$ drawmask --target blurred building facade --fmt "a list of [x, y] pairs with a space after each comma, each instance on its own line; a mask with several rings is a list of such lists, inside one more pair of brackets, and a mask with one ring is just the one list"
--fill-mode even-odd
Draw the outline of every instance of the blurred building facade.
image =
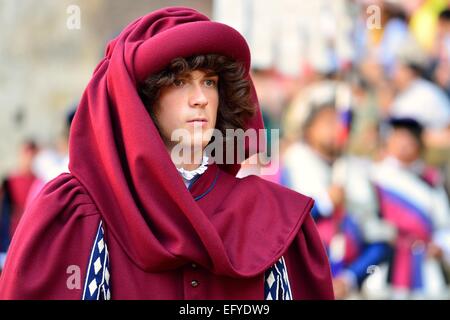
[[[135, 0], [131, 3], [121, 0], [45, 0], [37, 2], [30, 0], [1, 0], [0, 5], [0, 153], [0, 177], [13, 168], [21, 141], [32, 137], [41, 144], [46, 145], [52, 144], [63, 131], [67, 111], [75, 106], [88, 82], [95, 67], [102, 57], [106, 43], [111, 39], [130, 21], [153, 10], [167, 6], [191, 6], [210, 16], [212, 10], [212, 1], [206, 0], [169, 1], [155, 0]], [[78, 7], [80, 16], [80, 28], [72, 29], [66, 25], [76, 18]]]

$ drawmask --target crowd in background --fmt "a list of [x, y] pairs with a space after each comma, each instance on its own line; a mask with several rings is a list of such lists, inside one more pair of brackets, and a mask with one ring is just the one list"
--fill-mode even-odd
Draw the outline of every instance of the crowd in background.
[[[253, 22], [248, 26], [240, 25], [249, 41], [254, 59], [252, 76], [262, 109], [266, 129], [280, 129], [278, 169], [276, 173], [265, 178], [312, 197], [316, 201], [312, 212], [329, 257], [336, 298], [344, 299], [450, 299], [450, 212], [449, 200], [450, 180], [450, 2], [445, 0], [393, 1], [367, 1], [333, 0], [333, 6], [327, 1], [315, 0], [315, 9], [302, 7], [300, 11], [314, 10], [318, 16], [294, 27], [303, 37], [294, 44], [282, 45], [275, 51], [255, 29], [268, 27], [258, 19], [248, 19]], [[67, 131], [56, 148], [48, 149], [31, 140], [23, 143], [15, 170], [4, 177], [0, 193], [0, 260], [3, 264], [11, 238], [25, 208], [44, 184], [61, 172], [67, 171]], [[228, 18], [226, 10], [220, 11], [225, 1], [216, 1], [216, 11], [225, 23]], [[244, 164], [241, 176], [253, 171]], [[287, 4], [301, 6], [299, 2], [281, 1]], [[67, 119], [68, 127], [73, 116], [71, 111]], [[375, 4], [374, 11], [367, 10]], [[249, 4], [256, 1], [240, 1]], [[239, 25], [236, 17], [232, 22]]]
[[[313, 46], [327, 52], [327, 59], [321, 60], [314, 54], [298, 63], [300, 77], [292, 77], [275, 68], [254, 68], [253, 77], [264, 112], [266, 127], [281, 129], [279, 169], [277, 174], [264, 177], [315, 198], [315, 205], [312, 213], [327, 251], [334, 280], [335, 296], [340, 299], [450, 299], [450, 239], [449, 172], [450, 164], [450, 11], [448, 1], [340, 1], [348, 10], [337, 10], [342, 16], [334, 16], [337, 21], [352, 20], [352, 31], [336, 28], [326, 38], [323, 33], [311, 42], [323, 42]], [[369, 28], [370, 3], [380, 10], [380, 28]], [[242, 175], [257, 172], [247, 164]]]

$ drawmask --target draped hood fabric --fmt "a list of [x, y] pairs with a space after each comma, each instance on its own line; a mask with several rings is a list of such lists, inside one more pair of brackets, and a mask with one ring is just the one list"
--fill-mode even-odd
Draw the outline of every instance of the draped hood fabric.
[[[237, 31], [226, 25], [212, 21], [192, 8], [170, 7], [155, 11], [132, 22], [108, 45], [105, 56], [96, 69], [83, 95], [72, 124], [70, 136], [70, 173], [64, 174], [49, 183], [26, 212], [12, 243], [0, 284], [0, 298], [80, 298], [80, 290], [68, 285], [69, 266], [79, 266], [83, 280], [98, 223], [102, 221], [110, 254], [112, 289], [112, 298], [158, 299], [197, 298], [238, 298], [263, 299], [263, 274], [284, 254], [293, 280], [294, 298], [333, 298], [327, 259], [310, 214], [313, 201], [309, 198], [254, 176], [242, 179], [235, 178], [239, 165], [210, 165], [205, 173], [190, 188], [186, 188], [137, 92], [137, 88], [148, 76], [161, 70], [175, 57], [214, 53], [226, 55], [244, 63], [249, 79], [250, 55], [246, 41]], [[205, 289], [197, 288], [197, 297], [179, 293], [179, 274], [191, 263], [198, 265], [209, 285], [204, 297], [200, 293]], [[257, 111], [247, 124], [248, 129], [263, 129], [263, 124], [257, 98], [252, 84], [252, 95]], [[246, 150], [249, 155], [259, 150]]]

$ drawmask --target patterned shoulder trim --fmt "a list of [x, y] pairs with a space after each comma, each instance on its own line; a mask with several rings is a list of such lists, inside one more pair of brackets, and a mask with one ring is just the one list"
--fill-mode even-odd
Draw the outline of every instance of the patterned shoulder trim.
[[264, 294], [265, 300], [292, 300], [292, 294], [288, 274], [287, 267], [285, 263], [284, 257], [281, 257], [272, 267], [265, 272], [265, 277]]
[[[109, 264], [109, 254], [107, 246], [104, 239], [104, 231], [102, 226], [102, 222], [100, 222], [92, 249], [88, 266], [86, 279], [83, 292], [83, 300], [111, 300]], [[266, 300], [292, 300], [292, 294], [289, 281], [288, 273], [284, 258], [282, 256], [272, 267], [265, 272], [265, 276], [264, 295]]]
[[107, 246], [104, 240], [104, 230], [102, 225], [102, 221], [100, 221], [94, 243], [91, 251], [90, 258], [87, 270], [87, 275], [84, 287], [82, 300], [111, 300], [110, 284], [109, 261], [109, 254]]

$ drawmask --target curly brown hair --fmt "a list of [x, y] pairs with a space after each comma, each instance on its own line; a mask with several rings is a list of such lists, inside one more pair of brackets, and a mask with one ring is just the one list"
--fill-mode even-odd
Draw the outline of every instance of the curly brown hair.
[[245, 124], [248, 119], [252, 117], [255, 111], [255, 106], [251, 100], [250, 91], [250, 81], [244, 77], [245, 71], [243, 64], [225, 56], [216, 54], [209, 54], [205, 55], [197, 55], [185, 58], [180, 57], [172, 60], [168, 66], [162, 71], [147, 78], [138, 90], [140, 96], [155, 124], [158, 126], [151, 106], [158, 100], [162, 88], [166, 86], [172, 85], [177, 78], [195, 70], [199, 70], [218, 75], [219, 79], [218, 83], [219, 103], [216, 126], [224, 135], [226, 129], [241, 129], [245, 130]]

